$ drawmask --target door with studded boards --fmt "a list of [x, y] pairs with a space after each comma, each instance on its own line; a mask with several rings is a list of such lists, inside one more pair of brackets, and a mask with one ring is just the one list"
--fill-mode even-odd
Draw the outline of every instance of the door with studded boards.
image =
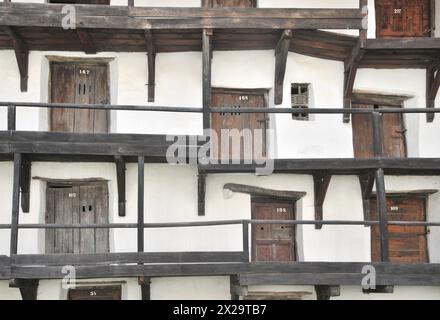
[[[59, 224], [63, 225], [76, 224], [90, 225], [91, 224], [108, 224], [109, 220], [108, 213], [108, 190], [106, 182], [79, 184], [57, 183], [49, 183], [46, 194], [46, 223], [51, 224]], [[107, 229], [48, 229], [46, 232], [46, 253], [105, 253], [109, 251], [109, 234]]]
[[[295, 229], [293, 225], [283, 224], [254, 224], [252, 227], [252, 260], [259, 262], [268, 262], [275, 261], [282, 262], [295, 261], [296, 257], [295, 242]], [[252, 200], [252, 213], [253, 219], [270, 221], [273, 220], [294, 220], [294, 204], [291, 202], [267, 199], [258, 199], [256, 198]]]
[[[411, 226], [391, 225], [388, 227], [389, 237], [389, 258], [390, 262], [401, 263], [424, 263], [428, 262], [427, 239], [428, 229], [424, 226]], [[411, 196], [391, 196], [387, 198], [387, 212], [389, 221], [403, 221], [426, 222], [425, 197]], [[379, 226], [373, 226], [371, 229], [371, 255], [372, 261], [380, 261], [381, 252], [380, 243], [380, 233]], [[373, 199], [370, 206], [371, 210], [371, 216], [374, 221], [378, 221], [377, 206], [376, 199]]]
[[[55, 103], [90, 104], [105, 104], [109, 103], [108, 69], [106, 63], [71, 63], [51, 62], [51, 69], [50, 94], [50, 102]], [[51, 131], [93, 133], [104, 133], [108, 132], [109, 126], [109, 112], [106, 110], [82, 109], [57, 108], [50, 110], [50, 123]]]
[[258, 108], [266, 107], [266, 90], [223, 89], [217, 88], [212, 90], [212, 106], [219, 108], [232, 108], [237, 112], [225, 113], [212, 113], [211, 127], [219, 139], [212, 144], [211, 155], [214, 159], [241, 160], [261, 160], [266, 158], [266, 132], [268, 121], [265, 114], [245, 113], [239, 112], [245, 108], [260, 107]]
[[393, 37], [430, 37], [433, 30], [432, 24], [434, 9], [434, 0], [375, 0], [376, 18], [376, 30], [378, 38]]

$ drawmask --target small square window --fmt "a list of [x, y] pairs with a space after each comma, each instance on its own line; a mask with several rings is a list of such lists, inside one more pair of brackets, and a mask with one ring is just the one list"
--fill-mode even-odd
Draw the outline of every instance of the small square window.
[[[294, 83], [291, 87], [291, 103], [292, 109], [296, 109], [300, 108], [304, 109], [309, 107], [309, 84], [304, 84]], [[292, 113], [292, 118], [295, 120], [309, 121], [309, 116], [308, 114], [300, 113]]]

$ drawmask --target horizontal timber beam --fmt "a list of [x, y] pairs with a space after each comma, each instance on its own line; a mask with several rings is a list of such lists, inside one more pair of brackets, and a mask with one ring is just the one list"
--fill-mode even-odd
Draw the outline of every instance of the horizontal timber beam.
[[[275, 29], [364, 29], [365, 25], [362, 20], [365, 16], [360, 9], [289, 9], [217, 8], [160, 8], [107, 6], [93, 5], [73, 5], [76, 9], [76, 25], [81, 28], [136, 29], [197, 29], [210, 28], [233, 29], [250, 29], [254, 28]], [[11, 26], [21, 26], [52, 27], [61, 28], [61, 22], [65, 16], [62, 12], [63, 5], [53, 4], [32, 4], [12, 3], [10, 4], [0, 4], [0, 25]]]

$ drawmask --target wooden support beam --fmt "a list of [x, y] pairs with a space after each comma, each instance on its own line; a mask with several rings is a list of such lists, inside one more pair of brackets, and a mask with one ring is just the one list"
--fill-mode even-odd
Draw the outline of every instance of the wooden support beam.
[[362, 22], [364, 26], [364, 28], [359, 30], [359, 36], [361, 47], [364, 48], [366, 43], [367, 38], [368, 26], [368, 0], [359, 0], [359, 8], [364, 16]]
[[[359, 64], [365, 54], [365, 50], [363, 48], [364, 44], [360, 39], [355, 46], [352, 51], [350, 55], [344, 63], [344, 96], [343, 107], [347, 109], [351, 109], [351, 100], [352, 100], [354, 84]], [[344, 114], [343, 119], [344, 123], [350, 123], [350, 114]]]
[[249, 223], [246, 221], [245, 220], [242, 224], [242, 233], [243, 247], [243, 251], [245, 258], [245, 262], [249, 262]]
[[123, 156], [115, 156], [114, 161], [116, 165], [117, 184], [118, 190], [118, 214], [121, 218], [126, 216], [126, 165], [125, 160]]
[[274, 86], [275, 92], [275, 104], [278, 105], [282, 104], [283, 100], [283, 95], [284, 79], [286, 70], [287, 60], [289, 50], [292, 37], [292, 30], [284, 30], [281, 35], [280, 39], [275, 50], [275, 82]]
[[9, 286], [15, 288], [19, 288], [22, 298], [22, 300], [37, 300], [38, 289], [39, 281], [38, 279], [11, 279], [9, 282]]
[[[314, 195], [315, 217], [315, 221], [323, 221], [323, 205], [325, 198], [331, 180], [332, 174], [325, 172], [321, 172], [313, 174], [314, 188]], [[315, 229], [321, 229], [322, 225], [319, 224], [315, 225]]]
[[156, 56], [156, 50], [154, 42], [153, 30], [147, 29], [144, 32], [144, 34], [146, 43], [148, 60], [148, 102], [155, 102], [155, 76]]
[[26, 44], [22, 38], [16, 31], [13, 27], [3, 27], [3, 31], [8, 35], [12, 42], [12, 45], [14, 49], [19, 71], [20, 75], [20, 86], [21, 92], [27, 92], [28, 84], [28, 72], [29, 56], [29, 52], [28, 48]]
[[141, 299], [144, 300], [151, 300], [151, 278], [149, 277], [139, 277], [138, 280], [138, 282], [141, 287]]
[[374, 172], [370, 172], [365, 174], [359, 175], [359, 179], [361, 188], [363, 205], [364, 219], [366, 221], [371, 221], [371, 217], [370, 202], [373, 188], [375, 180], [375, 176]]
[[16, 129], [16, 106], [14, 105], [8, 105], [8, 115], [7, 113], [8, 120], [7, 129], [11, 131], [15, 131]]
[[317, 297], [317, 300], [328, 300], [332, 297], [340, 296], [340, 286], [319, 285], [318, 285], [315, 285], [315, 289]]
[[22, 167], [22, 155], [17, 152], [14, 156], [13, 182], [12, 208], [11, 228], [10, 235], [10, 256], [17, 254], [18, 246], [18, 229], [19, 217], [20, 195], [20, 186]]
[[388, 221], [388, 217], [387, 210], [385, 182], [384, 173], [383, 169], [378, 169], [375, 173], [376, 182], [377, 200], [377, 210], [379, 217], [380, 240], [381, 256], [381, 262], [389, 262], [389, 242]]
[[128, 6], [130, 7], [134, 7], [134, 0], [128, 0]]
[[96, 54], [97, 52], [96, 47], [92, 38], [88, 31], [84, 29], [81, 29], [77, 28], [76, 31], [77, 36], [83, 48], [83, 51], [87, 54]]
[[246, 296], [248, 293], [248, 286], [246, 286], [240, 285], [239, 276], [237, 275], [231, 275], [230, 278], [230, 286], [231, 300], [236, 301], [240, 300], [240, 297]]
[[213, 31], [210, 29], [203, 29], [202, 42], [203, 75], [203, 129], [209, 129], [211, 125], [209, 108], [210, 109], [212, 101], [211, 86], [211, 74], [212, 52], [212, 39]]
[[138, 217], [137, 238], [138, 242], [137, 246], [138, 252], [144, 252], [144, 195], [144, 173], [145, 161], [144, 156], [139, 156], [138, 159]]
[[[435, 66], [431, 66], [426, 69], [426, 108], [435, 108], [435, 100], [437, 96], [439, 90], [440, 84], [440, 75], [439, 68]], [[435, 117], [435, 113], [427, 113], [427, 122], [429, 123], [433, 122]]]
[[204, 216], [206, 215], [205, 206], [206, 186], [206, 174], [199, 173], [198, 176], [198, 215], [200, 216]]
[[31, 162], [28, 156], [23, 156], [22, 161], [22, 172], [20, 181], [21, 193], [21, 204], [22, 212], [25, 213], [29, 213], [30, 209], [30, 196], [31, 174]]

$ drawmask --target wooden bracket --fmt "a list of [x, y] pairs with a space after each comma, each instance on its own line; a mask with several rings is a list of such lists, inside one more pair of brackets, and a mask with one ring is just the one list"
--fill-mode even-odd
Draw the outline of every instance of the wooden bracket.
[[370, 221], [371, 219], [370, 200], [375, 180], [375, 174], [374, 172], [370, 172], [362, 175], [359, 175], [359, 180], [361, 188], [363, 205], [364, 219], [364, 221]]
[[206, 174], [203, 174], [199, 173], [198, 176], [198, 215], [201, 216], [205, 216], [206, 214], [205, 206], [206, 186]]
[[203, 76], [203, 129], [210, 129], [210, 111], [212, 99], [211, 88], [211, 74], [212, 52], [212, 41], [213, 29], [203, 29], [202, 42], [202, 54], [203, 64], [202, 68]]
[[22, 173], [20, 177], [21, 197], [21, 205], [23, 213], [29, 213], [30, 209], [30, 195], [31, 173], [31, 161], [25, 156], [23, 156], [22, 163]]
[[[314, 187], [314, 194], [315, 216], [315, 221], [323, 221], [323, 206], [326, 195], [331, 180], [332, 174], [324, 172], [320, 172], [313, 175]], [[320, 224], [315, 225], [315, 229], [322, 229], [322, 225]]]
[[[351, 103], [353, 92], [354, 84], [359, 64], [365, 53], [365, 51], [363, 48], [363, 41], [360, 39], [355, 46], [352, 51], [349, 57], [345, 60], [344, 65], [344, 101], [343, 105], [344, 109], [351, 109]], [[343, 123], [350, 123], [350, 114], [343, 114]]]
[[390, 285], [382, 285], [380, 286], [376, 286], [376, 288], [374, 289], [362, 289], [363, 293], [368, 294], [376, 293], [385, 294], [393, 294], [394, 292], [394, 286]]
[[18, 288], [19, 288], [21, 295], [23, 300], [37, 300], [37, 297], [39, 281], [38, 279], [11, 279], [9, 282], [9, 287]]
[[248, 293], [248, 286], [241, 286], [239, 282], [239, 276], [237, 275], [231, 275], [230, 278], [230, 288], [231, 300], [240, 300], [240, 297], [246, 296]]
[[275, 94], [275, 104], [278, 105], [282, 104], [283, 100], [283, 95], [284, 79], [286, 70], [287, 60], [289, 50], [292, 37], [292, 30], [284, 30], [278, 43], [275, 50], [275, 82], [274, 86]]
[[77, 28], [76, 31], [77, 36], [83, 48], [83, 51], [87, 54], [96, 54], [97, 52], [96, 47], [92, 38], [87, 30]]
[[154, 42], [153, 30], [147, 29], [144, 32], [144, 34], [146, 43], [148, 59], [148, 102], [155, 102], [155, 76], [156, 56], [156, 50]]
[[[439, 68], [435, 66], [431, 66], [426, 69], [426, 107], [434, 109], [435, 107], [435, 100], [439, 90], [440, 84], [440, 75]], [[435, 113], [427, 113], [427, 122], [430, 123], [434, 121], [435, 117]]]
[[3, 31], [10, 37], [15, 53], [19, 71], [20, 75], [20, 86], [21, 92], [27, 92], [28, 86], [28, 73], [29, 55], [29, 51], [27, 46], [21, 36], [17, 33], [13, 27], [5, 26], [7, 27], [3, 27]]
[[138, 283], [141, 287], [141, 296], [142, 300], [151, 300], [151, 278], [149, 277], [139, 277], [138, 279]]
[[331, 296], [332, 297], [340, 296], [340, 286], [319, 285], [318, 285], [317, 286], [316, 284], [315, 289], [317, 296], [317, 300], [330, 300]]
[[123, 156], [115, 156], [114, 161], [116, 165], [117, 182], [118, 192], [118, 213], [120, 217], [125, 217], [126, 215], [126, 165], [125, 160]]

